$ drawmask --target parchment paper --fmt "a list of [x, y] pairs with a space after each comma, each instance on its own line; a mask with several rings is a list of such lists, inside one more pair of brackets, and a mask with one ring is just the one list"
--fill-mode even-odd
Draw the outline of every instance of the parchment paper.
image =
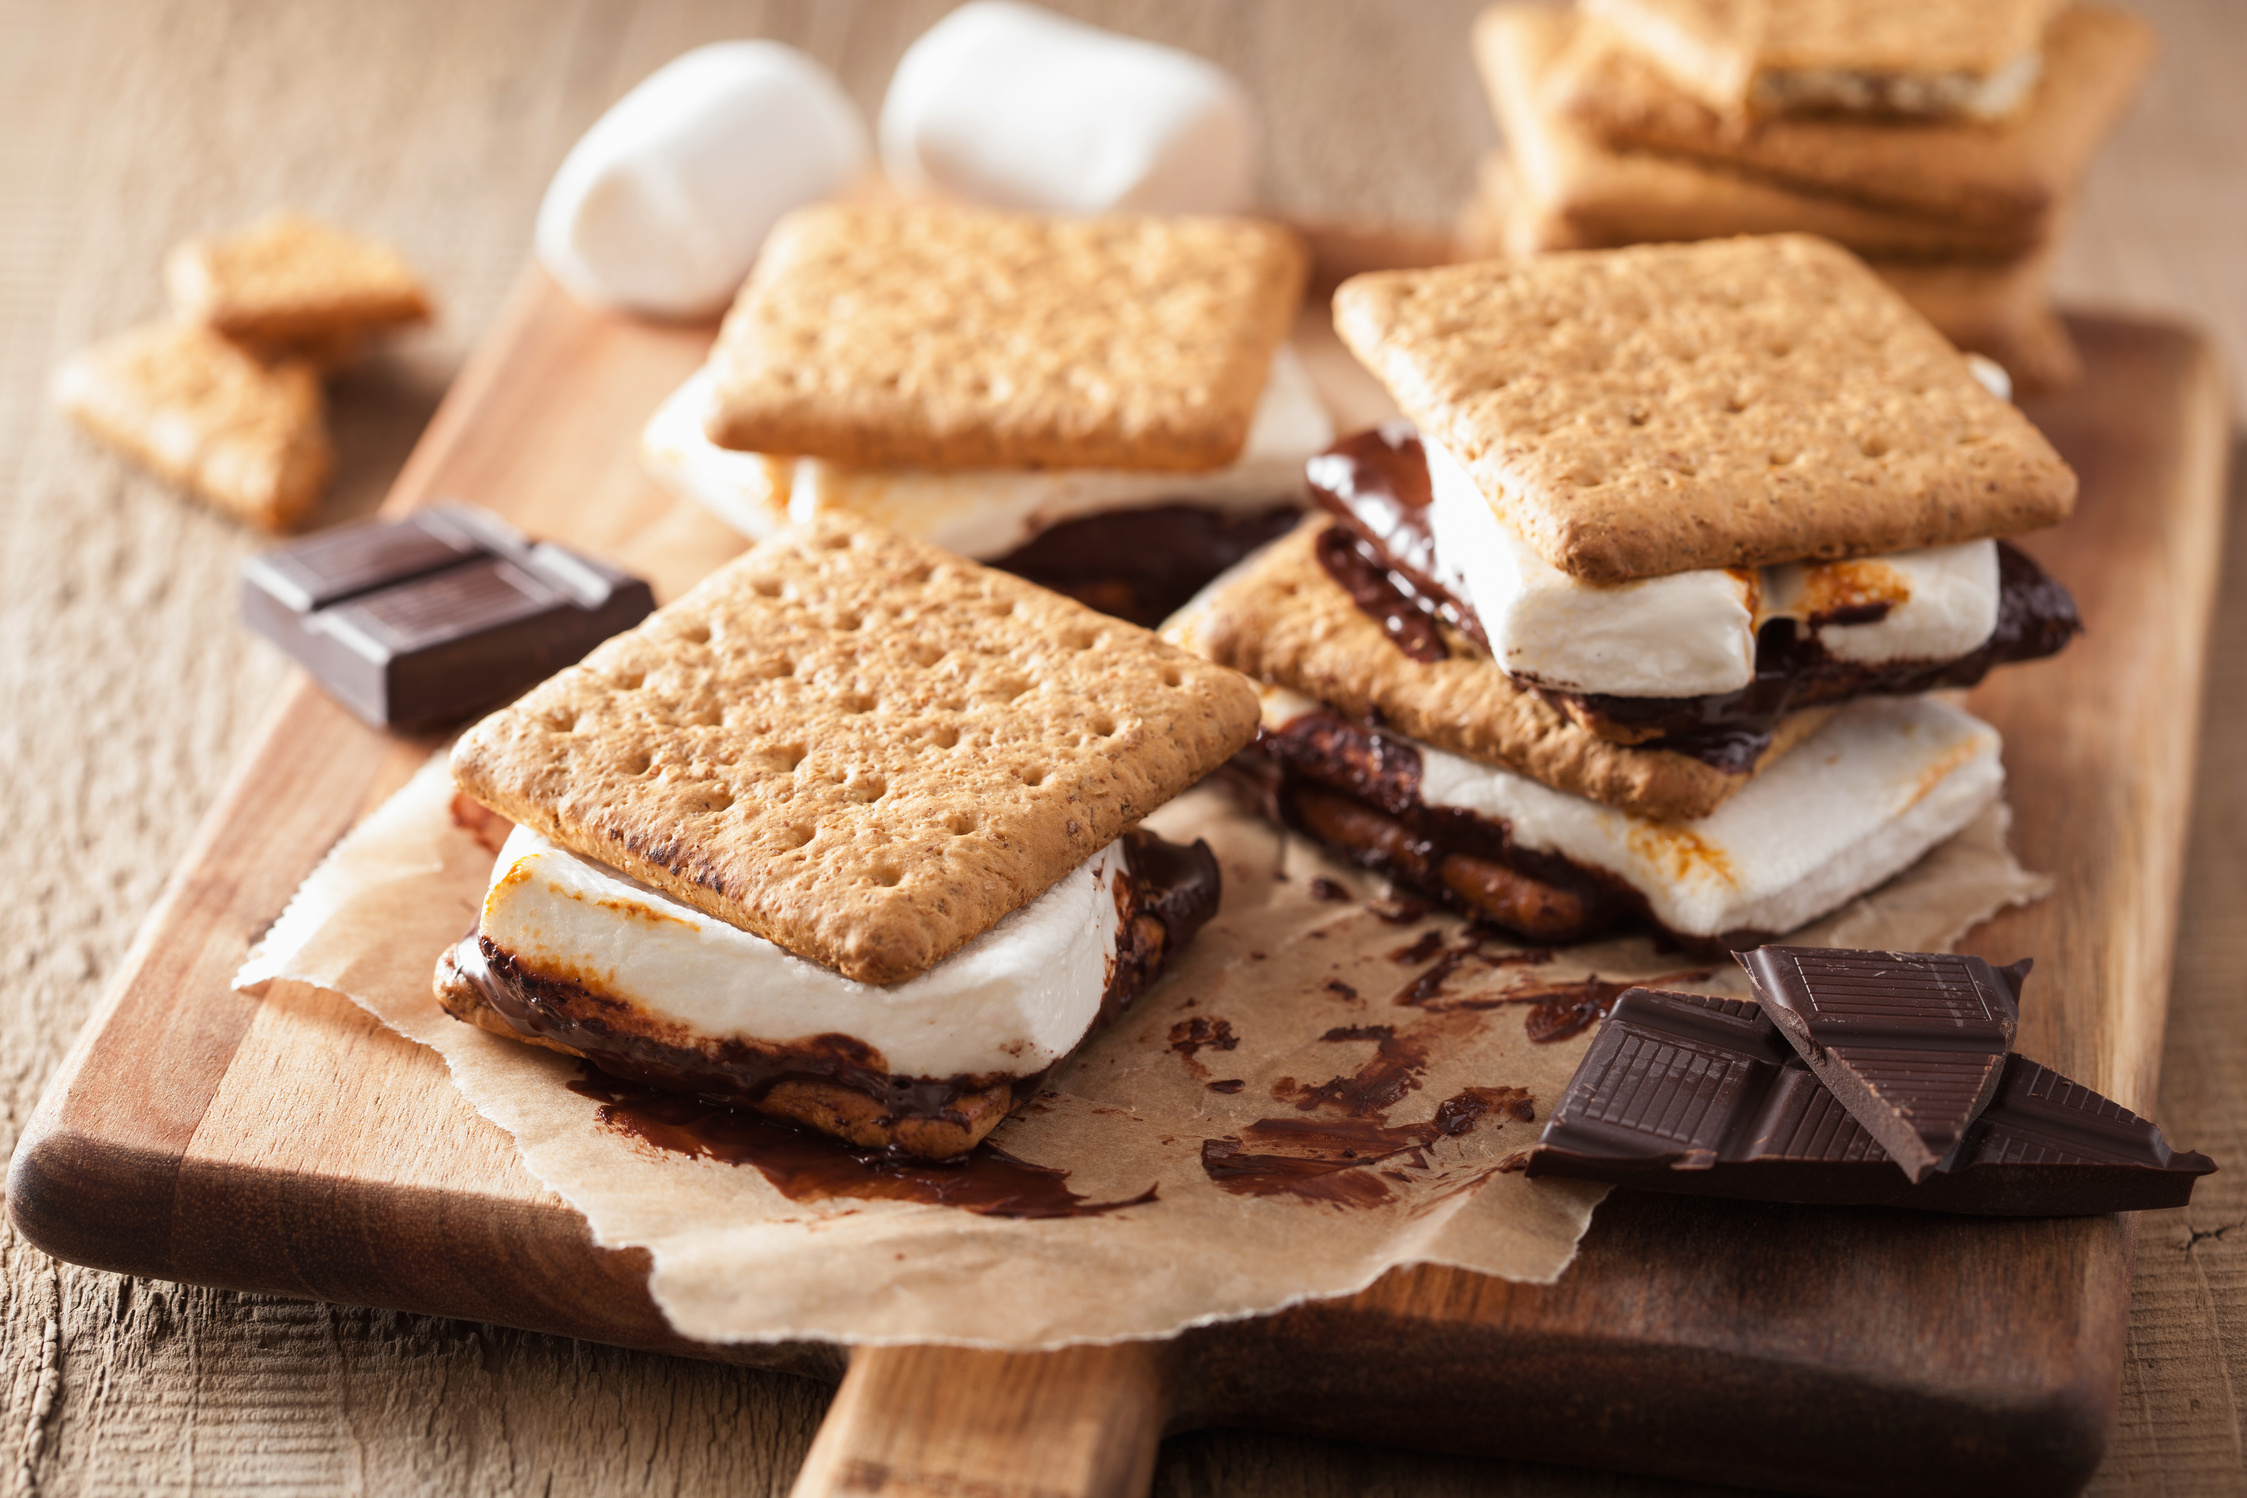
[[[1627, 979], [1744, 995], [1738, 972], [1623, 938], [1547, 953], [1467, 937], [1457, 919], [1400, 912], [1381, 886], [1202, 789], [1164, 808], [1149, 824], [1171, 838], [1207, 837], [1223, 864], [1224, 908], [1161, 983], [1066, 1064], [992, 1140], [1017, 1158], [1068, 1171], [1067, 1186], [1090, 1203], [1153, 1199], [1099, 1215], [1024, 1220], [896, 1199], [790, 1200], [758, 1169], [660, 1150], [600, 1120], [600, 1102], [567, 1089], [581, 1063], [452, 1021], [433, 1002], [430, 974], [438, 954], [472, 926], [494, 855], [456, 822], [441, 757], [350, 834], [308, 880], [236, 980], [246, 990], [283, 976], [346, 994], [403, 1035], [439, 1051], [468, 1102], [515, 1137], [529, 1171], [587, 1216], [598, 1242], [652, 1251], [651, 1295], [681, 1334], [710, 1341], [948, 1342], [1020, 1349], [1146, 1337], [1358, 1290], [1392, 1266], [1435, 1261], [1519, 1281], [1550, 1282], [1563, 1273], [1605, 1187], [1524, 1177], [1516, 1167], [1585, 1048], [1597, 998]], [[1823, 944], [1939, 950], [1998, 908], [2039, 897], [2049, 886], [2010, 857], [2001, 804], [1920, 865], [1797, 938]], [[1539, 1044], [1530, 1030], [1575, 1034]]]

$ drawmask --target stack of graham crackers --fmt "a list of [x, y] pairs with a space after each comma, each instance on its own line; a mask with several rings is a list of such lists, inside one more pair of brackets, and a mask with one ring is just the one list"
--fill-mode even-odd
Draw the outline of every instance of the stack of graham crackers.
[[2104, 6], [2055, 0], [1585, 0], [1574, 10], [1507, 2], [1485, 12], [1474, 30], [1475, 55], [1508, 147], [1488, 158], [1463, 231], [1471, 255], [1512, 254], [1793, 231], [1821, 234], [1857, 252], [1957, 345], [1998, 360], [2022, 389], [2063, 386], [2079, 373], [2077, 355], [2048, 298], [2052, 261], [2090, 159], [2128, 104], [2154, 53], [2151, 30], [2135, 17]]
[[432, 303], [420, 280], [396, 251], [294, 213], [276, 212], [229, 236], [184, 241], [170, 252], [164, 268], [171, 315], [124, 332], [73, 356], [55, 373], [55, 401], [87, 430], [161, 478], [225, 513], [269, 531], [290, 530], [306, 517], [335, 467], [320, 378], [357, 358], [370, 336], [429, 319]]

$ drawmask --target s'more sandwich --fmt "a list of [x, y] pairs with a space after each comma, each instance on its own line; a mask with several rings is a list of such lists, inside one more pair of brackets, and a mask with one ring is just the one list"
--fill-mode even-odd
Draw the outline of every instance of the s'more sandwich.
[[435, 991], [449, 1013], [496, 1033], [575, 1054], [627, 1079], [761, 1111], [868, 1147], [939, 1159], [973, 1148], [1100, 1020], [1131, 1000], [1215, 910], [1220, 874], [1208, 846], [1167, 844], [1136, 824], [1251, 741], [1258, 717], [1254, 691], [1237, 675], [1045, 589], [843, 515], [783, 530], [648, 619], [465, 733], [451, 755], [460, 790], [516, 825], [495, 865], [476, 931], [439, 959]]
[[1157, 623], [1215, 573], [1291, 525], [1300, 504], [1301, 463], [1333, 440], [1333, 425], [1286, 338], [1307, 276], [1307, 254], [1291, 230], [1246, 218], [1045, 216], [936, 205], [825, 205], [795, 211], [772, 231], [707, 364], [656, 412], [643, 435], [643, 458], [657, 477], [753, 537], [828, 513], [849, 513], [1015, 573], [1136, 622]]
[[1634, 916], [1700, 948], [1758, 942], [1818, 917], [1903, 869], [1990, 804], [2003, 785], [1995, 731], [1927, 691], [1972, 684], [1994, 665], [2053, 653], [2080, 628], [2068, 593], [2003, 538], [2069, 514], [2076, 478], [2019, 411], [1978, 384], [1964, 358], [1854, 257], [1823, 239], [1778, 235], [1358, 276], [1336, 293], [1337, 330], [1411, 419], [1341, 442], [1308, 470], [1324, 513], [1219, 579], [1168, 625], [1169, 637], [1263, 682], [1263, 731], [1232, 777], [1266, 812], [1402, 883], [1534, 938], [1564, 941]]

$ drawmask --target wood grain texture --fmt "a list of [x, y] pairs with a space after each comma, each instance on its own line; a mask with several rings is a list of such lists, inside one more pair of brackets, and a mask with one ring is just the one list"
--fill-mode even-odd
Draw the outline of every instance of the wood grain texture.
[[[10, 1143], [285, 677], [280, 660], [233, 625], [232, 568], [255, 542], [86, 448], [45, 410], [40, 386], [62, 353], [155, 309], [157, 259], [172, 240], [290, 201], [402, 243], [445, 295], [442, 328], [346, 381], [335, 398], [344, 473], [322, 517], [363, 513], [386, 488], [469, 342], [489, 328], [520, 265], [537, 196], [571, 138], [634, 79], [684, 46], [721, 35], [773, 34], [810, 47], [871, 105], [899, 48], [945, 5], [930, 3], [402, 3], [380, 6], [88, 2], [0, 6], [0, 486], [0, 771], [18, 844], [34, 851], [0, 917], [0, 1041]], [[57, 1493], [263, 1487], [295, 1492], [784, 1491], [827, 1395], [807, 1381], [425, 1318], [209, 1292], [61, 1267], [0, 1229], [0, 1433], [13, 1483]], [[1492, 135], [1460, 43], [1473, 2], [1418, 5], [1408, 29], [1384, 6], [1340, 0], [1122, 0], [1061, 7], [1209, 52], [1242, 75], [1265, 109], [1272, 142], [1267, 191], [1290, 211], [1446, 221]], [[2071, 297], [2180, 311], [2214, 326], [2235, 370], [2247, 345], [2247, 191], [2246, 10], [2225, 0], [2159, 0], [2142, 6], [2164, 34], [2164, 59], [2145, 100], [2100, 163], [2060, 274]], [[2145, 1218], [2121, 1424], [2095, 1492], [2238, 1491], [2242, 1468], [2236, 1388], [2247, 1387], [2247, 1172], [2225, 1171], [2189, 1210]], [[2247, 1017], [2235, 1001], [2247, 954], [2247, 790], [2229, 770], [2247, 756], [2247, 603], [2235, 585], [2220, 594], [2159, 1116], [2175, 1134], [2228, 1160], [2247, 1159], [2247, 1129], [2233, 1101], [2247, 1075]], [[1327, 1442], [1215, 1432], [1170, 1441], [1156, 1485], [1163, 1493], [1682, 1493], [1667, 1485], [1514, 1463], [1421, 1457]], [[2247, 580], [2247, 541], [2235, 525], [2223, 575]]]

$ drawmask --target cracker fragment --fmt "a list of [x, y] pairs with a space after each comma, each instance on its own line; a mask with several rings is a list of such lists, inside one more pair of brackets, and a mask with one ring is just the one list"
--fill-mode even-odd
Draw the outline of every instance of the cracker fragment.
[[718, 392], [707, 431], [725, 448], [823, 457], [860, 466], [1009, 467], [1036, 466], [1192, 470], [1221, 467], [1239, 455], [1274, 352], [1289, 328], [1308, 268], [1303, 245], [1284, 227], [1242, 219], [1115, 216], [1062, 218], [933, 205], [826, 204], [795, 211], [774, 228], [712, 354]]
[[280, 210], [231, 235], [184, 241], [168, 254], [163, 272], [170, 299], [179, 317], [199, 321], [270, 356], [298, 354], [327, 368], [348, 358], [370, 331], [428, 320], [431, 313], [429, 293], [396, 250], [295, 213]]
[[837, 514], [781, 531], [642, 623], [467, 732], [452, 751], [459, 786], [502, 815], [721, 919], [862, 982], [893, 985], [925, 972], [1224, 761], [1253, 737], [1259, 709], [1251, 686], [1236, 675], [1027, 582]]
[[2096, 150], [2118, 122], [2151, 65], [2156, 43], [2151, 27], [2138, 16], [2102, 5], [2077, 4], [2056, 18], [2046, 39], [2043, 74], [2020, 113], [2006, 121], [1912, 125], [1840, 118], [1776, 118], [1742, 123], [1677, 88], [1629, 50], [1592, 40], [1554, 68], [1552, 106], [1612, 149], [1673, 154], [1814, 192], [2000, 232], [2052, 238], [2051, 220], [2074, 196]]
[[1835, 559], [2016, 534], [2066, 518], [2075, 500], [2076, 477], [2019, 410], [1984, 391], [1944, 337], [1846, 250], [1812, 236], [1777, 235], [1563, 254], [1353, 277], [1335, 295], [1336, 330], [1421, 430], [1449, 447], [1538, 553], [1573, 576], [1603, 584], [1696, 569]]
[[57, 403], [84, 427], [166, 480], [185, 488], [215, 507], [267, 530], [284, 531], [305, 517], [334, 469], [334, 455], [325, 425], [323, 396], [315, 373], [301, 362], [269, 366], [205, 326], [189, 322], [162, 322], [138, 327], [70, 357], [56, 372], [52, 390]]
[[1409, 659], [1321, 568], [1313, 543], [1330, 522], [1319, 516], [1235, 567], [1165, 626], [1165, 638], [1260, 680], [1318, 699], [1347, 715], [1377, 721], [1414, 740], [1527, 776], [1556, 789], [1655, 820], [1691, 820], [1711, 813], [1758, 772], [1822, 725], [1833, 709], [1815, 708], [1792, 714], [1778, 725], [1769, 748], [1750, 772], [1731, 772], [1672, 750], [1625, 746], [1598, 737], [1536, 691], [1518, 686], [1488, 657], [1451, 631], [1443, 632], [1451, 655], [1438, 663]]
[[1586, 11], [1610, 23], [1677, 86], [1718, 109], [1737, 115], [1785, 108], [1790, 80], [1801, 84], [1841, 74], [1874, 84], [1899, 79], [1977, 83], [2035, 56], [2049, 22], [2065, 0], [1820, 0], [1585, 0]]

